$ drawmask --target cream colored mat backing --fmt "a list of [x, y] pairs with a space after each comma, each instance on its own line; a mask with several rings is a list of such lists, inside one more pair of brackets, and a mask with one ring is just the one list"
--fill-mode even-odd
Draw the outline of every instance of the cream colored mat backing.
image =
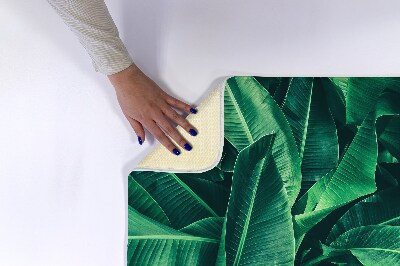
[[183, 129], [178, 126], [178, 130], [192, 145], [192, 150], [188, 151], [178, 146], [181, 152], [179, 156], [174, 155], [166, 149], [159, 142], [154, 148], [137, 166], [133, 171], [180, 172], [203, 172], [209, 170], [217, 165], [222, 155], [224, 131], [223, 130], [223, 95], [225, 82], [213, 89], [197, 108], [197, 114], [190, 114], [187, 118], [190, 123], [196, 128], [198, 132], [197, 136], [192, 136]]

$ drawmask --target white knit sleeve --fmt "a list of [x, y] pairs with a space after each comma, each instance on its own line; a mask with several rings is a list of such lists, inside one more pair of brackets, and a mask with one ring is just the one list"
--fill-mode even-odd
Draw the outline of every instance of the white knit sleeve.
[[86, 50], [91, 58], [95, 71], [100, 72], [104, 74], [109, 75], [119, 72], [125, 69], [133, 63], [132, 59], [124, 44], [119, 36], [119, 32], [109, 12], [104, 0], [47, 0], [60, 16], [70, 29], [78, 38], [80, 42]]

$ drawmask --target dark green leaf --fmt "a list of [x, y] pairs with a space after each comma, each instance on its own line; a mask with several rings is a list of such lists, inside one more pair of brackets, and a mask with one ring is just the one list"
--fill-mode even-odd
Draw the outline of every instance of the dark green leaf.
[[193, 236], [177, 231], [142, 215], [129, 206], [128, 207], [129, 228], [128, 237], [127, 262], [129, 266], [138, 265], [154, 266], [163, 265], [213, 265], [218, 251], [219, 240], [210, 238]]
[[139, 172], [132, 172], [130, 176], [136, 181], [145, 189], [164, 211], [170, 221], [173, 228], [179, 229], [201, 219], [214, 216], [218, 218], [218, 214], [186, 184], [182, 180], [178, 178], [176, 174], [171, 173], [138, 171]]
[[332, 242], [342, 234], [354, 228], [369, 225], [400, 225], [400, 189], [398, 188], [391, 188], [380, 192], [369, 197], [358, 203], [351, 208], [343, 215], [332, 229], [326, 240], [326, 244], [330, 244]]
[[170, 225], [170, 221], [162, 209], [146, 190], [142, 187], [130, 176], [128, 178], [128, 204], [132, 207], [141, 213], [161, 223], [166, 225]]
[[301, 182], [301, 177], [300, 160], [294, 138], [284, 114], [276, 103], [265, 89], [252, 77], [236, 77], [228, 79], [225, 89], [225, 109], [224, 113], [225, 121], [225, 136], [239, 151], [258, 140], [261, 136], [275, 132], [276, 136], [272, 150], [272, 155], [276, 163], [280, 177], [282, 179], [289, 198], [289, 203], [292, 206], [300, 190]]

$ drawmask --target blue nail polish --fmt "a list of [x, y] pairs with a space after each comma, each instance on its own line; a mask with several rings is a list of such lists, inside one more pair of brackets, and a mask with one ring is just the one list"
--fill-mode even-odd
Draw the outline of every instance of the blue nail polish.
[[174, 154], [178, 156], [180, 153], [178, 149], [174, 148], [173, 151]]
[[187, 143], [184, 145], [184, 148], [189, 151], [192, 149], [192, 146]]
[[192, 136], [196, 136], [197, 134], [197, 133], [194, 129], [190, 129], [189, 132]]
[[197, 110], [193, 108], [190, 108], [190, 112], [194, 114], [198, 113], [197, 112]]
[[143, 142], [142, 141], [141, 137], [139, 135], [138, 137], [138, 141], [141, 146]]

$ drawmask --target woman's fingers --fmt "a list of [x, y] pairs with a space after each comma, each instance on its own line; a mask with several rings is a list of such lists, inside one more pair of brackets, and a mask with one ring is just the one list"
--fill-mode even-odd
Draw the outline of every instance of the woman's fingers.
[[145, 132], [143, 127], [141, 123], [136, 120], [135, 120], [128, 116], [126, 116], [131, 126], [135, 132], [137, 136], [138, 140], [138, 142], [141, 146], [145, 139]]
[[165, 147], [174, 154], [177, 155], [181, 154], [180, 153], [180, 152], [177, 148], [172, 142], [159, 127], [156, 123], [156, 122], [152, 120], [150, 121], [145, 123], [146, 128], [147, 128], [154, 137]]
[[[190, 149], [185, 140], [179, 133], [174, 126], [170, 125], [175, 122], [194, 136], [197, 134], [194, 128], [182, 117], [170, 111], [164, 113], [161, 109], [178, 109], [188, 113], [197, 113], [197, 110], [191, 106], [169, 95], [165, 92], [153, 81], [142, 72], [136, 65], [132, 64], [133, 65], [120, 72], [109, 76], [111, 82], [115, 89], [119, 105], [134, 130], [138, 136], [138, 142], [142, 145], [145, 135], [144, 128], [148, 129], [160, 143], [173, 153], [179, 155], [178, 144], [184, 147]], [[173, 140], [179, 143], [175, 145]], [[170, 139], [166, 134], [170, 134]]]
[[191, 113], [196, 114], [197, 112], [197, 110], [188, 104], [185, 103], [167, 94], [166, 97], [166, 102], [170, 105], [176, 108], [184, 111], [188, 113], [190, 112]]
[[186, 119], [179, 114], [173, 109], [169, 106], [166, 106], [163, 110], [163, 112], [166, 116], [184, 129], [193, 136], [195, 136], [197, 135], [197, 131], [195, 129]]
[[192, 146], [188, 143], [174, 126], [169, 122], [167, 117], [162, 114], [160, 114], [160, 115], [156, 121], [157, 124], [181, 147], [189, 151], [192, 149]]

